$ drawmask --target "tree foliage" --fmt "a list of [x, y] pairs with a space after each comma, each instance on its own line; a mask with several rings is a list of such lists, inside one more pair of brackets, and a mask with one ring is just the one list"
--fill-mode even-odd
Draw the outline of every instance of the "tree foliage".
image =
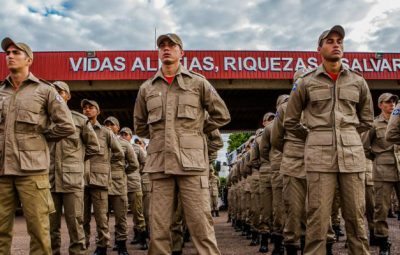
[[237, 132], [239, 133], [234, 133], [230, 134], [228, 142], [228, 147], [227, 149], [228, 153], [229, 153], [236, 149], [241, 145], [247, 141], [251, 136], [251, 133], [245, 132]]

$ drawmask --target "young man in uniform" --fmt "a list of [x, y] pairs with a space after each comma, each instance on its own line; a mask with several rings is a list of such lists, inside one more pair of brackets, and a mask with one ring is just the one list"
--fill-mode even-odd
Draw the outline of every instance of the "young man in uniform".
[[83, 99], [81, 102], [81, 106], [83, 110], [83, 114], [88, 117], [96, 133], [100, 146], [100, 152], [89, 159], [85, 164], [85, 178], [84, 201], [84, 228], [85, 232], [86, 246], [89, 247], [90, 241], [90, 231], [91, 211], [92, 205], [97, 228], [96, 249], [94, 255], [103, 255], [107, 254], [107, 247], [110, 242], [110, 235], [108, 225], [108, 219], [107, 215], [108, 209], [108, 193], [111, 174], [111, 167], [110, 162], [112, 154], [114, 160], [122, 160], [124, 157], [124, 153], [123, 149], [118, 141], [116, 136], [107, 128], [103, 126], [98, 122], [97, 117], [100, 113], [100, 109], [98, 103], [93, 100]]
[[[209, 201], [208, 180], [208, 160], [206, 146], [205, 133], [212, 131], [230, 122], [230, 116], [225, 104], [216, 91], [203, 76], [187, 70], [180, 64], [180, 58], [184, 55], [182, 40], [175, 34], [164, 34], [157, 39], [159, 57], [162, 63], [161, 68], [154, 77], [145, 82], [140, 88], [136, 100], [134, 112], [134, 121], [135, 131], [138, 136], [151, 138], [147, 149], [148, 157], [144, 171], [150, 173], [152, 185], [150, 208], [151, 212], [150, 219], [150, 239], [149, 254], [171, 254], [170, 229], [174, 206], [179, 191], [186, 222], [191, 234], [193, 242], [199, 254], [220, 254], [215, 237]], [[205, 110], [209, 115], [206, 126], [204, 122]]]
[[400, 180], [398, 163], [398, 158], [400, 154], [398, 147], [390, 143], [385, 140], [385, 135], [390, 116], [398, 100], [398, 96], [388, 93], [382, 93], [378, 99], [378, 106], [381, 110], [381, 114], [374, 120], [373, 127], [368, 133], [367, 139], [365, 139], [364, 146], [373, 162], [373, 173], [375, 193], [375, 201], [374, 220], [375, 224], [374, 229], [374, 233], [376, 241], [380, 248], [380, 255], [385, 255], [390, 254], [390, 242], [388, 241], [389, 231], [387, 220], [388, 212], [391, 205], [391, 199], [392, 191], [399, 186]]
[[[306, 141], [305, 146], [305, 164], [308, 194], [307, 207], [307, 218], [305, 254], [324, 254], [326, 247], [326, 238], [329, 227], [332, 206], [336, 185], [339, 185], [343, 217], [345, 222], [349, 254], [369, 254], [369, 248], [364, 223], [365, 201], [365, 157], [360, 135], [361, 133], [370, 129], [373, 121], [373, 107], [370, 92], [366, 82], [361, 75], [351, 70], [341, 62], [343, 55], [343, 41], [345, 34], [344, 29], [337, 25], [323, 32], [318, 39], [318, 50], [322, 58], [322, 63], [315, 69], [303, 75], [293, 86], [287, 108], [284, 125], [288, 132]], [[307, 128], [301, 125], [302, 112], [304, 116], [303, 122]]]
[[[64, 209], [65, 219], [67, 226], [70, 239], [69, 252], [71, 254], [81, 255], [86, 254], [85, 234], [83, 228], [83, 202], [84, 180], [84, 161], [99, 152], [100, 148], [96, 134], [91, 125], [87, 117], [82, 114], [75, 111], [71, 111], [76, 130], [74, 134], [65, 138], [58, 142], [49, 142], [50, 152], [50, 167], [49, 176], [51, 187], [52, 196], [55, 206], [56, 212], [50, 215], [50, 222], [51, 242], [53, 255], [60, 254], [61, 244], [61, 217]], [[71, 98], [69, 87], [65, 82], [57, 81], [53, 83], [58, 92], [66, 104]]]
[[[117, 250], [119, 255], [128, 255], [126, 244], [128, 234], [127, 221], [128, 204], [127, 189], [127, 177], [128, 175], [139, 171], [139, 164], [135, 153], [131, 144], [120, 136], [117, 139], [124, 151], [124, 158], [120, 159], [116, 159], [112, 154], [111, 161], [111, 181], [108, 193], [109, 204], [113, 209], [115, 220], [115, 246], [113, 250]], [[104, 125], [111, 130], [116, 137], [120, 128], [118, 119], [111, 116], [104, 121]]]
[[[141, 179], [140, 170], [141, 172], [144, 166], [146, 157], [145, 152], [140, 145], [136, 144], [132, 144], [133, 148], [138, 159], [139, 167], [140, 171], [135, 171], [135, 172], [128, 174], [127, 178], [128, 180], [128, 200], [133, 217], [133, 222], [134, 238], [131, 242], [131, 244], [141, 244], [140, 250], [147, 250], [148, 248], [146, 239], [147, 237], [146, 223], [145, 221], [143, 209], [143, 197]], [[132, 133], [131, 128], [125, 127], [120, 130], [120, 136], [124, 139], [129, 142], [132, 140]]]
[[23, 205], [22, 209], [27, 223], [27, 229], [30, 236], [30, 254], [51, 255], [49, 214], [54, 212], [54, 205], [51, 197], [48, 173], [49, 172], [50, 158], [47, 142], [59, 140], [73, 134], [75, 129], [71, 114], [65, 102], [50, 83], [37, 78], [29, 71], [33, 61], [33, 54], [31, 48], [25, 43], [17, 43], [9, 38], [3, 38], [1, 45], [5, 53], [6, 65], [10, 73], [0, 85], [0, 189], [2, 193], [0, 197], [0, 254], [11, 254], [11, 247], [16, 206], [18, 198]]

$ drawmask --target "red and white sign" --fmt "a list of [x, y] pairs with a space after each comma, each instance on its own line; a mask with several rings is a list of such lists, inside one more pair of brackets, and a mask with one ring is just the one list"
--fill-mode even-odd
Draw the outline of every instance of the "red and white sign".
[[[67, 81], [76, 80], [144, 80], [149, 78], [156, 72], [160, 65], [157, 55], [157, 51], [108, 51], [84, 52], [34, 52], [34, 62], [31, 69], [36, 76], [49, 80], [63, 80]], [[185, 55], [182, 60], [182, 64], [189, 69], [202, 74], [209, 79], [292, 79], [294, 72], [301, 68], [315, 68], [320, 62], [319, 54], [314, 52], [269, 51], [185, 51]], [[362, 73], [366, 79], [379, 80], [400, 80], [400, 53], [363, 53], [349, 52], [344, 55], [343, 63], [353, 69]], [[9, 74], [5, 64], [5, 54], [1, 52], [0, 71], [1, 78]]]

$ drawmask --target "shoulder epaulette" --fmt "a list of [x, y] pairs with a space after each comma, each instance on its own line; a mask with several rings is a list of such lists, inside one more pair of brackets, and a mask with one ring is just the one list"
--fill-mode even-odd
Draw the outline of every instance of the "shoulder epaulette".
[[50, 87], [54, 87], [54, 85], [50, 82], [46, 80], [39, 78], [39, 82], [40, 80], [41, 82], [46, 84], [47, 85], [52, 86]]
[[312, 68], [314, 69], [309, 69], [300, 76], [300, 78], [301, 78], [305, 77], [309, 75], [317, 70], [317, 68]]
[[86, 120], [88, 120], [87, 116], [84, 115], [76, 111], [71, 110], [73, 111], [70, 112], [74, 115]]
[[363, 77], [363, 74], [358, 71], [354, 70], [350, 68], [348, 70], [362, 77]]
[[198, 73], [191, 70], [189, 70], [190, 73], [205, 79], [207, 78], [201, 74]]

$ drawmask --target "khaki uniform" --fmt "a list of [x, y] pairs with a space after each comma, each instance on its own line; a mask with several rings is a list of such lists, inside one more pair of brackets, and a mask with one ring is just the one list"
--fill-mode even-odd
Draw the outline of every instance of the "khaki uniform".
[[260, 158], [259, 145], [261, 138], [262, 133], [260, 131], [256, 136], [253, 144], [250, 151], [250, 162], [252, 169], [252, 181], [250, 187], [251, 198], [250, 203], [250, 214], [249, 212], [250, 223], [252, 231], [258, 231], [260, 221], [260, 175], [259, 171], [260, 165]]
[[[209, 183], [210, 185], [210, 202], [211, 210], [214, 211], [219, 211], [218, 204], [219, 187], [220, 183], [219, 178], [215, 175], [210, 173]], [[211, 169], [211, 166], [210, 167]]]
[[50, 164], [49, 177], [51, 188], [52, 196], [55, 206], [56, 212], [50, 215], [50, 229], [52, 250], [53, 254], [60, 254], [61, 244], [61, 219], [63, 208], [70, 239], [69, 254], [85, 254], [86, 247], [85, 244], [85, 236], [83, 228], [83, 199], [84, 181], [83, 177], [84, 173], [84, 160], [98, 153], [100, 148], [95, 132], [87, 117], [75, 111], [71, 111], [76, 130], [74, 134], [67, 137], [58, 142], [49, 142], [50, 154]]
[[0, 189], [2, 193], [0, 197], [0, 254], [10, 254], [12, 239], [14, 216], [18, 199], [21, 200], [23, 212], [27, 222], [27, 229], [31, 238], [30, 247], [30, 254], [51, 254], [49, 214], [54, 212], [54, 206], [51, 196], [48, 174], [50, 162], [49, 148], [46, 141], [57, 141], [74, 133], [75, 129], [70, 111], [65, 103], [54, 88], [48, 83], [40, 80], [31, 73], [16, 92], [8, 76], [0, 85], [0, 146], [1, 150], [0, 165]]
[[[128, 175], [128, 200], [130, 205], [130, 209], [133, 215], [134, 230], [141, 232], [146, 230], [146, 224], [144, 216], [143, 201], [142, 183], [142, 179], [140, 175], [140, 171], [136, 171]], [[141, 147], [137, 144], [133, 144], [133, 148], [138, 159], [139, 169], [143, 169], [141, 168], [144, 167], [145, 159], [145, 153]]]
[[272, 172], [270, 162], [270, 153], [271, 147], [270, 140], [271, 136], [272, 122], [264, 128], [261, 139], [259, 143], [260, 159], [260, 202], [260, 214], [261, 212], [260, 221], [260, 225], [259, 230], [261, 234], [270, 234], [272, 230], [273, 218], [273, 207], [272, 200], [273, 202], [272, 183]]
[[237, 208], [236, 201], [236, 191], [237, 181], [236, 170], [236, 166], [235, 162], [232, 166], [229, 175], [230, 173], [231, 186], [229, 195], [228, 199], [229, 207], [230, 214], [233, 221], [234, 223], [236, 219], [236, 206]]
[[242, 211], [243, 215], [242, 217], [244, 218], [246, 224], [250, 224], [250, 217], [251, 193], [251, 185], [252, 179], [251, 172], [251, 168], [249, 165], [250, 157], [250, 153], [246, 152], [245, 156], [242, 159], [242, 168], [244, 172], [244, 176], [243, 193], [242, 199], [243, 203], [243, 208], [242, 206], [243, 213]]
[[285, 245], [290, 245], [300, 247], [300, 240], [302, 235], [305, 235], [306, 217], [305, 209], [307, 189], [306, 176], [306, 172], [304, 168], [304, 141], [294, 136], [285, 130], [283, 123], [285, 116], [287, 105], [287, 103], [283, 103], [278, 108], [272, 127], [272, 131], [271, 144], [278, 150], [283, 151], [282, 160], [280, 168], [280, 172], [283, 176], [283, 197], [285, 213], [286, 217], [285, 217], [283, 233]]
[[400, 145], [400, 103], [398, 103], [395, 108], [392, 112], [389, 122], [388, 122], [386, 131], [385, 136], [386, 141], [399, 145]]
[[[307, 225], [305, 254], [325, 254], [326, 235], [328, 230], [335, 188], [338, 182], [342, 201], [342, 213], [345, 220], [349, 254], [370, 254], [364, 226], [365, 198], [365, 157], [359, 133], [368, 130], [371, 126], [373, 118], [373, 109], [371, 97], [367, 84], [361, 76], [342, 65], [337, 81], [333, 81], [327, 73], [321, 64], [318, 68], [305, 74], [298, 80], [291, 93], [284, 123], [286, 129], [301, 139], [307, 138], [305, 148], [305, 167], [307, 174], [308, 195], [307, 206]], [[302, 112], [304, 112], [304, 123], [309, 130], [308, 135], [306, 129], [300, 123]]]
[[373, 177], [373, 163], [370, 159], [366, 159], [366, 190], [365, 194], [366, 198], [366, 216], [368, 223], [368, 227], [370, 232], [374, 233], [374, 218], [375, 198], [375, 193]]
[[[230, 121], [230, 116], [225, 104], [214, 89], [204, 77], [189, 71], [180, 65], [172, 84], [168, 85], [160, 69], [153, 78], [147, 81], [141, 86], [136, 100], [134, 112], [134, 122], [136, 134], [142, 137], [149, 137], [150, 141], [147, 150], [148, 155], [144, 171], [151, 174], [152, 186], [150, 208], [151, 234], [149, 254], [171, 254], [170, 233], [171, 220], [174, 208], [173, 202], [176, 198], [176, 188], [178, 188], [186, 221], [196, 248], [200, 254], [220, 254], [216, 242], [214, 230], [211, 218], [211, 210], [209, 202], [208, 161], [205, 136], [203, 132], [207, 133], [224, 125]], [[205, 110], [210, 114], [206, 126], [204, 120]]]
[[115, 153], [117, 154], [112, 154], [111, 161], [111, 182], [109, 187], [108, 194], [109, 202], [113, 209], [115, 218], [115, 241], [126, 241], [128, 232], [127, 227], [127, 214], [128, 208], [127, 185], [127, 175], [135, 172], [139, 172], [139, 164], [136, 155], [132, 146], [129, 142], [121, 138], [117, 138], [123, 150], [124, 154], [124, 158], [120, 159], [120, 152]]
[[374, 215], [375, 225], [375, 237], [388, 237], [388, 225], [386, 220], [387, 218], [388, 212], [391, 206], [391, 196], [392, 192], [400, 183], [398, 159], [400, 152], [397, 145], [394, 145], [386, 141], [385, 136], [388, 122], [381, 113], [374, 121], [373, 127], [368, 133], [368, 139], [365, 140], [364, 145], [369, 150], [373, 160], [373, 170], [374, 186], [376, 194], [375, 197], [375, 211]]
[[108, 226], [107, 211], [108, 213], [108, 191], [111, 180], [111, 169], [110, 162], [112, 153], [114, 160], [122, 160], [124, 157], [123, 149], [117, 139], [118, 139], [110, 130], [103, 126], [97, 121], [93, 126], [97, 136], [100, 146], [100, 150], [99, 154], [95, 155], [85, 162], [85, 173], [84, 178], [85, 182], [84, 199], [84, 228], [85, 232], [86, 246], [89, 247], [90, 243], [90, 232], [91, 210], [93, 204], [94, 219], [95, 217], [97, 232], [97, 236], [96, 241], [97, 247], [106, 247], [109, 245], [110, 237]]
[[[272, 200], [273, 206], [273, 224], [272, 235], [277, 236], [282, 236], [283, 232], [284, 222], [285, 219], [283, 201], [283, 176], [279, 172], [282, 159], [282, 153], [278, 150], [275, 147], [271, 146], [270, 154], [269, 159], [270, 157], [272, 176], [271, 182], [272, 186], [272, 192], [273, 196]], [[274, 136], [273, 131], [273, 126], [272, 124], [271, 134], [271, 138]], [[276, 120], [274, 118], [273, 124]]]

